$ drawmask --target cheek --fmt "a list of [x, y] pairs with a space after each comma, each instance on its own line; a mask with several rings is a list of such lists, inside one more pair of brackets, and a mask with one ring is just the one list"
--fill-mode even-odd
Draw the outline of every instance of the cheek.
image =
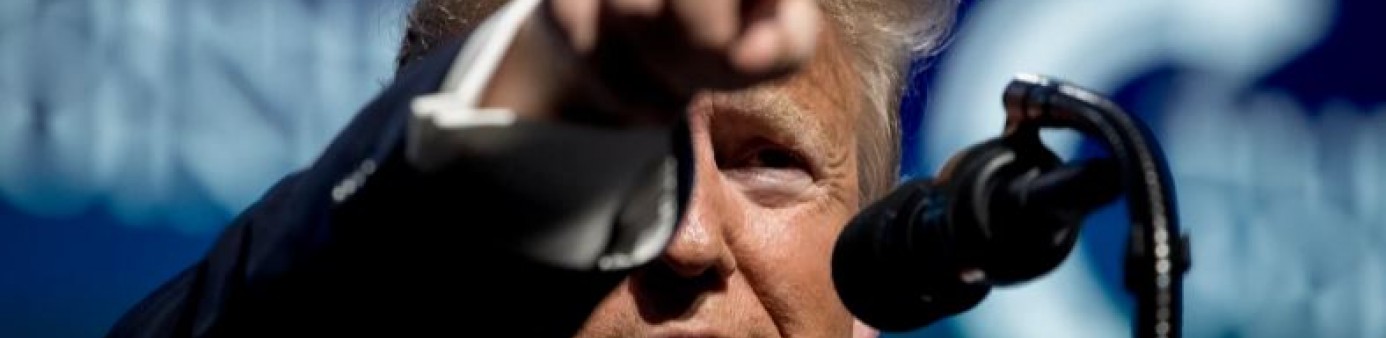
[[798, 264], [816, 263], [806, 259], [805, 255], [826, 256], [830, 254], [832, 244], [851, 215], [844, 207], [839, 206], [836, 199], [828, 200], [824, 197], [826, 203], [809, 203], [781, 209], [761, 209], [750, 212], [747, 216], [748, 222], [747, 229], [760, 239], [756, 243], [758, 251], [766, 251], [761, 256]]
[[832, 248], [838, 234], [850, 215], [844, 208], [818, 204], [779, 210], [750, 216], [743, 248], [737, 256], [738, 264], [747, 281], [757, 293], [765, 307], [786, 331], [815, 336], [825, 332], [849, 332], [852, 321], [850, 315], [840, 303], [833, 287], [830, 273]]

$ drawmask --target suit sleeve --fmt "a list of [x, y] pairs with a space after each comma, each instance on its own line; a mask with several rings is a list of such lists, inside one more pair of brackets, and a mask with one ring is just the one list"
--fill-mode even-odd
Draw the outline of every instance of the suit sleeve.
[[388, 163], [399, 144], [407, 116], [408, 98], [425, 93], [439, 86], [451, 55], [456, 53], [461, 43], [453, 43], [401, 73], [393, 85], [360, 112], [317, 161], [305, 170], [289, 175], [273, 186], [261, 199], [235, 218], [219, 237], [206, 256], [162, 286], [127, 312], [108, 334], [114, 337], [171, 337], [206, 336], [216, 331], [254, 298], [285, 282], [318, 272], [295, 272], [306, 269], [323, 269], [314, 266], [333, 260], [337, 228], [350, 226], [349, 222], [334, 221], [333, 196], [343, 194], [337, 182], [340, 178], [360, 175], [363, 163]]
[[[686, 129], [681, 125], [661, 130], [624, 130], [520, 121], [499, 125], [459, 126], [417, 111], [419, 97], [444, 95], [460, 69], [465, 68], [472, 42], [454, 41], [400, 72], [392, 85], [364, 108], [312, 165], [283, 179], [227, 227], [207, 255], [135, 306], [114, 325], [109, 337], [192, 337], [290, 335], [414, 335], [472, 329], [497, 322], [538, 321], [543, 324], [508, 330], [521, 336], [566, 336], [578, 328], [592, 307], [633, 267], [652, 259], [672, 233], [691, 186], [688, 153]], [[424, 171], [410, 153], [461, 153]], [[491, 24], [487, 35], [514, 33]]]

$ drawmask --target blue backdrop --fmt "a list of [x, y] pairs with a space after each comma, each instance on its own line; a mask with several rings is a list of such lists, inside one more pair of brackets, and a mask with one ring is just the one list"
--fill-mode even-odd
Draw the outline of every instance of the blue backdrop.
[[[988, 0], [975, 2], [958, 31], [958, 38], [927, 84], [927, 104], [915, 110], [917, 132], [906, 165], [910, 174], [927, 175], [958, 148], [1001, 133], [1000, 89], [1015, 72], [1036, 72], [1060, 76], [1113, 95], [1118, 102], [1150, 123], [1165, 147], [1178, 188], [1183, 224], [1192, 235], [1193, 268], [1186, 285], [1186, 337], [1386, 337], [1386, 210], [1386, 76], [1378, 33], [1386, 31], [1386, 3], [1368, 0], [1241, 0], [1219, 1], [1187, 0], [1115, 1], [1089, 0]], [[1053, 274], [1029, 284], [996, 292], [977, 308], [929, 331], [942, 336], [989, 337], [1126, 337], [1131, 303], [1121, 285], [1120, 259], [1125, 237], [1124, 209], [1110, 208], [1091, 221], [1083, 232], [1082, 248]], [[1081, 156], [1095, 148], [1072, 134], [1055, 133], [1046, 141], [1069, 156]]]
[[[1193, 237], [1194, 268], [1185, 287], [1188, 337], [1386, 337], [1386, 209], [1386, 64], [1377, 33], [1386, 31], [1386, 5], [1370, 0], [1129, 0], [987, 0], [970, 3], [951, 49], [918, 77], [902, 112], [906, 134], [905, 176], [928, 176], [954, 151], [1001, 132], [1000, 88], [1017, 71], [1056, 75], [1108, 93], [1152, 124], [1172, 161], [1184, 224]], [[213, 0], [0, 0], [0, 183], [0, 337], [98, 336], [123, 310], [201, 254], [223, 224], [283, 174], [309, 161], [360, 105], [388, 82], [404, 10], [409, 1]], [[975, 310], [907, 337], [1125, 337], [1131, 304], [1120, 284], [1120, 253], [1124, 244], [1124, 209], [1104, 209], [1084, 231], [1080, 248], [1059, 270], [1034, 282], [997, 291]], [[1045, 135], [1052, 146], [1071, 157], [1092, 151], [1093, 146], [1068, 133]]]
[[337, 130], [390, 79], [406, 1], [164, 0], [0, 0], [0, 173], [0, 337], [66, 337], [99, 335], [129, 306], [199, 257], [229, 217], [256, 199], [276, 179], [313, 158]]

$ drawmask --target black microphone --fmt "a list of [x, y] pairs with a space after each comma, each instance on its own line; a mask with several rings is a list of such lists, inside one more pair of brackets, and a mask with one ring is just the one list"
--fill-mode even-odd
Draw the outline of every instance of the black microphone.
[[[1143, 220], [1153, 213], [1133, 211], [1133, 248], [1127, 262], [1144, 262], [1149, 250], [1140, 250], [1150, 236], [1134, 237], [1152, 231], [1176, 230], [1172, 208], [1162, 209], [1173, 199], [1162, 157], [1146, 146], [1154, 141], [1145, 129], [1097, 94], [1045, 78], [1021, 77], [1008, 86], [1004, 97], [1008, 118], [1004, 136], [975, 145], [954, 156], [934, 180], [920, 179], [906, 182], [884, 198], [867, 207], [854, 217], [839, 237], [833, 253], [832, 276], [841, 301], [860, 320], [882, 331], [906, 331], [973, 308], [992, 288], [1034, 279], [1056, 268], [1072, 250], [1085, 215], [1114, 199], [1127, 187], [1134, 186], [1132, 199], [1145, 199], [1152, 190], [1168, 195], [1153, 194], [1164, 203], [1156, 214], [1170, 221], [1154, 225]], [[1040, 142], [1038, 131], [1041, 127], [1069, 127], [1103, 137], [1114, 156], [1065, 164]], [[1148, 279], [1139, 274], [1130, 274], [1127, 284], [1140, 285], [1141, 314], [1160, 307], [1177, 309], [1178, 301], [1155, 301], [1160, 292], [1170, 296], [1169, 287], [1157, 290], [1131, 281]], [[1163, 333], [1177, 332], [1177, 313], [1165, 313]], [[1180, 270], [1187, 270], [1187, 253], [1181, 244], [1177, 263]]]
[[1073, 248], [1084, 214], [1114, 199], [1121, 189], [1116, 166], [1108, 160], [1095, 160], [1080, 164], [1058, 166], [1051, 153], [1016, 151], [1005, 138], [978, 145], [954, 158], [951, 173], [940, 180], [919, 179], [905, 183], [881, 200], [861, 211], [840, 235], [833, 254], [833, 277], [840, 297], [851, 312], [870, 326], [887, 331], [905, 331], [972, 308], [988, 293], [992, 285], [1007, 285], [1037, 277], [1058, 266]]

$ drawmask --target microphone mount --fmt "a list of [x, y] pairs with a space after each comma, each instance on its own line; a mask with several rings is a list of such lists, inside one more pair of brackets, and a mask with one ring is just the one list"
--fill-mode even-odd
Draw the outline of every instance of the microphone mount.
[[1006, 138], [1037, 139], [1037, 130], [1041, 128], [1059, 128], [1072, 129], [1101, 141], [1119, 165], [1122, 185], [1127, 197], [1130, 230], [1124, 261], [1124, 285], [1133, 294], [1136, 304], [1132, 336], [1146, 338], [1176, 338], [1181, 336], [1183, 279], [1191, 264], [1187, 235], [1180, 232], [1174, 188], [1166, 160], [1149, 128], [1101, 95], [1061, 80], [1035, 75], [1023, 74], [1017, 76], [1006, 88], [1003, 98], [1007, 113]]

